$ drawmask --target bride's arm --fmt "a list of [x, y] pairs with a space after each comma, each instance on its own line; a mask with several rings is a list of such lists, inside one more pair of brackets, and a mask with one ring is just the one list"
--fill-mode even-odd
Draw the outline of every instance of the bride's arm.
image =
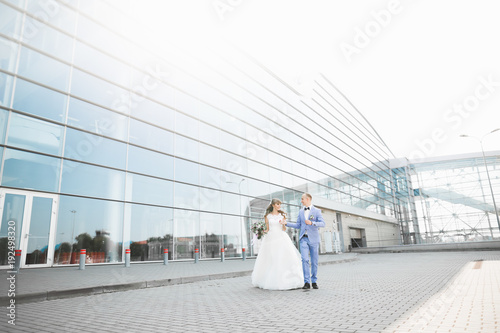
[[267, 233], [269, 230], [269, 222], [267, 216], [265, 218], [266, 230], [265, 228], [264, 233]]
[[283, 219], [282, 230], [285, 231], [286, 231], [286, 216], [282, 217], [285, 219]]

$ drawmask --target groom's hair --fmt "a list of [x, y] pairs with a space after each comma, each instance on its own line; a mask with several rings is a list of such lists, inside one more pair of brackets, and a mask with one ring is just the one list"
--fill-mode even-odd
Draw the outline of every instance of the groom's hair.
[[312, 195], [308, 193], [304, 193], [305, 196], [312, 200]]

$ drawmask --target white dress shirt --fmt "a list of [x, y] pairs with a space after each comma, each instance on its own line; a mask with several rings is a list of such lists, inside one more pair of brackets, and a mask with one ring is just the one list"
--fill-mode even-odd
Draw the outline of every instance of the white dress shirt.
[[304, 208], [304, 220], [309, 220], [309, 216], [311, 215], [311, 210], [313, 206], [312, 205], [308, 207], [303, 207], [305, 208], [309, 208], [309, 210], [305, 210]]

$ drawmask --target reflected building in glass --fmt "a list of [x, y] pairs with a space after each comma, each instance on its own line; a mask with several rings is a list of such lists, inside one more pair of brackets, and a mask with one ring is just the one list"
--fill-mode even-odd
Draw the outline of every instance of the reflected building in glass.
[[347, 251], [352, 247], [393, 245], [421, 241], [412, 181], [417, 183], [409, 166], [391, 167], [392, 153], [368, 121], [326, 77], [318, 75], [307, 92], [295, 89], [249, 56], [231, 46], [211, 44], [200, 52], [194, 52], [164, 41], [159, 42], [148, 29], [130, 19], [129, 1], [64, 1], [0, 0], [0, 118], [1, 194], [0, 267], [8, 264], [9, 237], [15, 237], [15, 247], [22, 250], [22, 267], [32, 267], [78, 264], [78, 250], [87, 249], [87, 263], [123, 262], [125, 249], [130, 248], [132, 261], [162, 261], [163, 249], [168, 249], [170, 260], [193, 259], [195, 250], [199, 248], [201, 259], [219, 258], [223, 247], [227, 258], [241, 257], [244, 248], [252, 256], [259, 250], [250, 233], [250, 224], [262, 219], [264, 210], [272, 198], [279, 198], [290, 219], [297, 219], [302, 192], [312, 193], [314, 204], [323, 210], [327, 225], [322, 231], [321, 253]]

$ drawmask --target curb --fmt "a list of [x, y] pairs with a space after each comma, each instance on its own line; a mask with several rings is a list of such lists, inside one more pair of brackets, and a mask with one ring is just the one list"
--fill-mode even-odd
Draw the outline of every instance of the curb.
[[[191, 276], [148, 281], [109, 285], [75, 289], [59, 290], [32, 293], [21, 295], [16, 295], [16, 304], [21, 304], [38, 302], [77, 297], [97, 295], [101, 294], [142, 289], [151, 288], [162, 287], [199, 282], [250, 276], [253, 272], [251, 271], [244, 271], [197, 276]], [[322, 262], [318, 263], [319, 266], [325, 265], [345, 263], [360, 260], [356, 257], [352, 258]], [[0, 298], [0, 304], [6, 304], [11, 299], [4, 296]]]

